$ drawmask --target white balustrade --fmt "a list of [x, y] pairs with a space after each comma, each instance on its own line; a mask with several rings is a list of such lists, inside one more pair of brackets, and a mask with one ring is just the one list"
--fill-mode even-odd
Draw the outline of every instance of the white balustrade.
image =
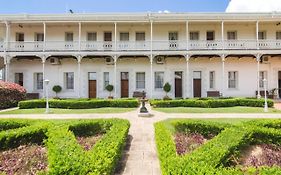
[[192, 40], [190, 41], [189, 42], [189, 50], [218, 50], [223, 49], [222, 45], [222, 41], [220, 40], [214, 40], [210, 41], [204, 40]]
[[228, 40], [224, 41], [224, 49], [229, 50], [250, 50], [257, 49], [257, 41], [255, 40]]
[[0, 42], [0, 52], [3, 52], [5, 49], [4, 45], [5, 43], [4, 42]]
[[186, 41], [171, 40], [169, 41], [153, 41], [153, 50], [186, 50]]
[[9, 42], [9, 48], [6, 50], [11, 51], [19, 52], [30, 51], [28, 52], [37, 51], [43, 51], [43, 44], [44, 46], [43, 42], [39, 41], [27, 41], [23, 42]]

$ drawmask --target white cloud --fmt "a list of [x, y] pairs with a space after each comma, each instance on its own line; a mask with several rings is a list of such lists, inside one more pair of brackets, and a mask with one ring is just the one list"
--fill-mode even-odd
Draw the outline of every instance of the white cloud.
[[226, 12], [276, 12], [281, 12], [281, 0], [231, 0], [226, 10]]

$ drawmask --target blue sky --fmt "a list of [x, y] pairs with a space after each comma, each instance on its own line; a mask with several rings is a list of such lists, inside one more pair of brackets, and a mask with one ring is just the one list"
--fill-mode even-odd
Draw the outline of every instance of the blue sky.
[[75, 12], [78, 13], [105, 12], [149, 12], [147, 11], [155, 12], [167, 10], [173, 12], [224, 12], [228, 4], [229, 0], [1, 0], [0, 12], [1, 14], [20, 13], [30, 13], [34, 14], [41, 13], [65, 13], [67, 9], [71, 9]]

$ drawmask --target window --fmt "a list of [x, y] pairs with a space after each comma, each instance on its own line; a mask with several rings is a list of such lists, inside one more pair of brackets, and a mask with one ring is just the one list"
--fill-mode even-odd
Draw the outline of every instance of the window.
[[129, 41], [129, 33], [127, 32], [120, 32], [120, 41]]
[[136, 32], [136, 41], [145, 41], [145, 32]]
[[88, 32], [87, 35], [87, 41], [97, 41], [97, 33], [95, 32]]
[[112, 41], [112, 32], [104, 32], [104, 41]]
[[43, 90], [43, 73], [35, 73], [35, 89], [38, 90]]
[[103, 76], [104, 82], [104, 90], [108, 84], [109, 86], [109, 72], [104, 72]]
[[24, 40], [24, 33], [16, 33], [16, 41], [21, 42], [25, 41]]
[[266, 38], [266, 32], [264, 31], [259, 31], [258, 34], [258, 39], [261, 40], [265, 40]]
[[145, 72], [137, 72], [136, 75], [136, 89], [145, 89]]
[[238, 72], [236, 71], [232, 71], [228, 72], [228, 88], [237, 88], [237, 77], [238, 79], [237, 75], [238, 77]]
[[211, 40], [215, 40], [215, 32], [213, 31], [207, 31], [206, 36], [206, 38], [209, 42]]
[[164, 72], [155, 72], [155, 89], [162, 89], [163, 88], [164, 76]]
[[237, 38], [237, 32], [235, 31], [228, 31], [227, 34], [227, 40], [236, 40]]
[[23, 86], [23, 73], [15, 73], [15, 83], [19, 84], [19, 85]]
[[35, 39], [34, 37], [35, 41], [44, 41], [44, 34], [42, 33], [35, 33]]
[[210, 87], [208, 88], [213, 89], [215, 85], [215, 71], [210, 71], [209, 78], [210, 83]]
[[0, 80], [4, 80], [4, 69], [0, 69]]
[[199, 40], [199, 32], [197, 31], [193, 32], [190, 32], [190, 40]]
[[281, 31], [277, 31], [276, 34], [276, 38], [277, 40], [281, 40]]
[[264, 88], [264, 81], [262, 80], [267, 79], [267, 72], [265, 71], [260, 71], [259, 74], [259, 86], [260, 88]]
[[65, 75], [65, 85], [66, 89], [71, 90], [75, 89], [74, 88], [74, 72], [66, 72]]
[[73, 42], [74, 38], [73, 40], [74, 37], [72, 36], [74, 36], [72, 32], [66, 32], [65, 35], [65, 41], [69, 42]]
[[172, 40], [178, 40], [178, 32], [169, 32], [169, 40], [172, 41], [170, 40], [174, 41]]

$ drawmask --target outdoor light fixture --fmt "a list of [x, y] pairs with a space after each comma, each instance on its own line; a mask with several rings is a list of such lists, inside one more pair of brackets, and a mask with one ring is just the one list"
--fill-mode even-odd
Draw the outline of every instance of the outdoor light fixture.
[[264, 112], [268, 112], [268, 108], [267, 99], [267, 92], [266, 94], [267, 88], [267, 80], [265, 79], [263, 79], [264, 85], [264, 98], [265, 102], [264, 107]]
[[46, 91], [45, 89], [46, 97], [46, 109], [45, 113], [47, 114], [50, 113], [49, 108], [48, 92], [48, 85], [50, 81], [47, 79], [44, 80], [45, 84], [45, 87]]

